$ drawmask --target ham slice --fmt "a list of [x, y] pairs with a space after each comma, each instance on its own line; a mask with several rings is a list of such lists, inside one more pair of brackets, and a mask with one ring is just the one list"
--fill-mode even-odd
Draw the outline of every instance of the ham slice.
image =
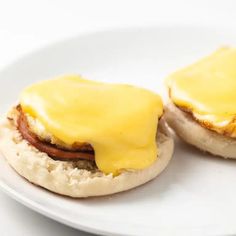
[[86, 150], [85, 151], [83, 147], [81, 147], [76, 150], [66, 150], [59, 148], [55, 145], [41, 140], [32, 132], [30, 130], [28, 126], [27, 120], [24, 114], [21, 109], [18, 108], [19, 114], [18, 121], [17, 119], [18, 128], [23, 138], [28, 141], [31, 145], [38, 149], [39, 151], [47, 153], [49, 156], [55, 159], [62, 160], [71, 160], [69, 161], [76, 160], [74, 161], [81, 160], [86, 160], [93, 161], [95, 160], [94, 155], [94, 151], [92, 150]]

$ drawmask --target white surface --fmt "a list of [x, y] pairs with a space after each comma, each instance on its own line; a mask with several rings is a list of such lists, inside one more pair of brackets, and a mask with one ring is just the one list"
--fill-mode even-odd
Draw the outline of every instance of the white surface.
[[[54, 219], [77, 228], [99, 233], [126, 235], [168, 235], [172, 233], [176, 235], [223, 235], [236, 233], [236, 227], [234, 215], [236, 209], [235, 194], [236, 162], [212, 157], [177, 141], [174, 157], [169, 166], [161, 175], [150, 183], [136, 189], [112, 196], [79, 200], [75, 200], [56, 195], [30, 184], [15, 173], [7, 164], [4, 159], [0, 159], [0, 186], [10, 195], [26, 205]], [[129, 30], [107, 31], [100, 33], [91, 34], [58, 43], [23, 58], [0, 72], [1, 81], [0, 86], [0, 99], [9, 104], [15, 100], [22, 87], [35, 81], [61, 74], [72, 73], [79, 73], [88, 78], [96, 80], [129, 83], [145, 87], [153, 90], [162, 93], [163, 78], [172, 70], [189, 63], [206, 54], [223, 44], [236, 45], [236, 35], [230, 31], [205, 28], [183, 27], [162, 27], [160, 28], [136, 28]]]
[[[124, 0], [114, 1], [106, 0], [94, 1], [88, 0], [84, 1], [76, 0], [43, 0], [39, 1], [25, 0], [7, 0], [9, 1], [0, 0], [0, 68], [2, 68], [11, 61], [21, 55], [50, 42], [88, 31], [94, 31], [106, 28], [111, 28], [119, 26], [146, 25], [152, 25], [167, 24], [172, 25], [178, 23], [192, 25], [206, 25], [223, 26], [231, 28], [235, 28], [236, 24], [236, 16], [235, 11], [236, 5], [236, 1], [232, 0], [212, 0], [208, 1], [204, 0], [200, 1], [183, 0], [175, 1], [168, 0], [164, 1], [149, 0], [139, 1]], [[0, 231], [2, 235], [50, 235], [78, 235], [76, 231], [47, 219], [29, 210], [8, 198], [2, 193], [0, 193], [1, 204], [0, 219]]]

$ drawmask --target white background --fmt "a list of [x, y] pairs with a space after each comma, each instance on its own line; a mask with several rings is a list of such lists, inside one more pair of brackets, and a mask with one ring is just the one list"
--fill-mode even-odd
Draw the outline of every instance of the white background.
[[[83, 0], [6, 0], [0, 0], [0, 69], [9, 63], [23, 55], [37, 48], [39, 48], [49, 43], [91, 31], [97, 31], [108, 28], [122, 27], [160, 25], [173, 25], [177, 24], [205, 26], [224, 27], [230, 28], [236, 32], [236, 1], [230, 0], [216, 1], [218, 0], [206, 1], [177, 0], [151, 1], [145, 0], [141, 1], [121, 0]], [[66, 235], [70, 236], [75, 235], [89, 235], [62, 225], [44, 217], [22, 206], [4, 194], [0, 192], [0, 233], [2, 236], [9, 235], [22, 235], [26, 236], [30, 235], [39, 236], [55, 235], [59, 236]]]

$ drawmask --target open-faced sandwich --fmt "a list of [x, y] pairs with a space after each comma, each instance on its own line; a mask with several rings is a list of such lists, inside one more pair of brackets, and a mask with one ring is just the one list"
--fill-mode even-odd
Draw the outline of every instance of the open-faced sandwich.
[[10, 164], [19, 174], [35, 184], [57, 193], [74, 197], [84, 197], [110, 194], [130, 189], [142, 184], [156, 177], [167, 165], [173, 153], [173, 141], [160, 130], [159, 121], [163, 113], [163, 106], [160, 97], [154, 93], [147, 90], [128, 85], [110, 84], [90, 81], [77, 76], [65, 76], [54, 79], [42, 81], [28, 87], [22, 91], [18, 104], [9, 111], [0, 126], [0, 150]]
[[211, 55], [194, 64], [172, 74], [167, 79], [167, 84], [169, 92], [169, 102], [165, 109], [165, 119], [170, 127], [184, 140], [188, 143], [193, 145], [203, 150], [225, 158], [236, 158], [236, 49], [224, 47], [218, 50]]

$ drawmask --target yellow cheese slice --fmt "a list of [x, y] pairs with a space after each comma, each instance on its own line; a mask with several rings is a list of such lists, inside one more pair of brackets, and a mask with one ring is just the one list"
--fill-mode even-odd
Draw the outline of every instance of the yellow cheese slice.
[[196, 119], [207, 124], [209, 128], [223, 134], [227, 134], [232, 137], [236, 137], [236, 125], [235, 121], [236, 117], [236, 48], [226, 48], [221, 48], [209, 56], [192, 65], [189, 66], [170, 75], [167, 79], [167, 84], [169, 88], [171, 98], [174, 103], [179, 106], [187, 109], [192, 112]]
[[44, 81], [34, 84], [23, 90], [20, 99], [20, 103], [24, 112], [37, 119], [43, 124], [46, 130], [65, 143], [70, 145], [76, 142], [83, 142], [90, 143], [93, 147], [95, 151], [95, 160], [98, 167], [102, 172], [117, 174], [124, 169], [143, 169], [149, 166], [156, 160], [157, 156], [156, 135], [157, 131], [158, 119], [162, 114], [163, 111], [162, 102], [159, 96], [147, 90], [128, 85], [123, 85], [95, 82], [72, 75]]

